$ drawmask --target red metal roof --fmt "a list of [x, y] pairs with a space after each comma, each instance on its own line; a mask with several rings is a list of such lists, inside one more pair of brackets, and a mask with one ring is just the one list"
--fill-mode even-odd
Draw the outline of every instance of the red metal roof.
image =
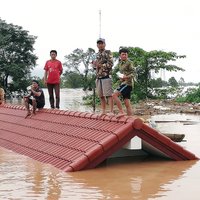
[[92, 168], [96, 166], [115, 152], [121, 148], [132, 138], [135, 136], [139, 137], [162, 152], [173, 160], [187, 160], [198, 159], [195, 155], [191, 153], [165, 136], [161, 134], [144, 123], [140, 118], [126, 117], [118, 119], [114, 117], [110, 118], [106, 116], [99, 118], [98, 115], [89, 113], [59, 110], [45, 109], [38, 111], [36, 115], [25, 119], [26, 112], [25, 107], [5, 104], [0, 106], [0, 146], [30, 157], [36, 160], [54, 165], [56, 167], [65, 171], [75, 171]]

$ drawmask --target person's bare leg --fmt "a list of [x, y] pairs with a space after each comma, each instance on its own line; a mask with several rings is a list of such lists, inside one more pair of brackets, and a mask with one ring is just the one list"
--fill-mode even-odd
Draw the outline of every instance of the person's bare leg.
[[100, 98], [101, 106], [101, 111], [102, 109], [100, 116], [100, 117], [106, 114], [106, 100], [104, 96]]
[[116, 104], [119, 110], [119, 115], [118, 113], [117, 117], [121, 117], [125, 115], [125, 113], [122, 107], [122, 104], [119, 98], [120, 93], [118, 92], [113, 93], [113, 97], [112, 95], [114, 101]]
[[127, 111], [127, 115], [130, 116], [132, 116], [133, 112], [132, 111], [132, 107], [129, 99], [124, 99], [125, 106]]
[[27, 112], [26, 116], [24, 117], [26, 118], [31, 115], [29, 104], [29, 98], [28, 97], [24, 97], [24, 104], [26, 108]]
[[108, 100], [110, 109], [110, 113], [107, 115], [111, 116], [114, 116], [113, 107], [114, 106], [113, 97], [111, 96], [107, 98], [109, 99]]
[[36, 99], [33, 99], [32, 101], [33, 111], [33, 115], [37, 114], [36, 113], [36, 110], [37, 106]]

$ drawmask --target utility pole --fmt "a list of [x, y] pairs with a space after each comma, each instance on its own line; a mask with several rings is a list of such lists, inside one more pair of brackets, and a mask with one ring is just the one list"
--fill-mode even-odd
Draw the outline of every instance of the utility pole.
[[101, 38], [101, 10], [99, 10], [99, 38]]
[[[95, 87], [94, 85], [93, 92], [93, 111], [95, 114], [96, 106], [96, 94]], [[101, 38], [101, 10], [99, 10], [99, 38]]]

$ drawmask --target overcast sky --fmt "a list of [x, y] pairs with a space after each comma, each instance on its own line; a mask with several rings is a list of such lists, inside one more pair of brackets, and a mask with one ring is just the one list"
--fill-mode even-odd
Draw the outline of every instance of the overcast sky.
[[12, 23], [23, 27], [23, 29], [28, 30], [30, 34], [38, 37], [35, 44], [35, 52], [38, 57], [37, 66], [34, 73], [39, 75], [43, 74], [43, 68], [46, 61], [49, 57], [49, 51], [55, 48], [58, 52], [58, 59], [64, 62], [64, 56], [70, 53], [76, 48], [81, 48], [85, 50], [89, 47], [96, 49], [96, 41], [100, 34], [99, 13], [101, 9], [101, 36], [106, 39], [106, 48], [112, 51], [118, 51], [119, 46], [125, 46], [140, 47], [147, 51], [156, 50], [173, 51], [181, 55], [186, 55], [187, 57], [175, 63], [187, 71], [182, 72], [166, 74], [166, 80], [173, 75], [178, 81], [181, 76], [188, 82], [200, 82], [199, 75], [200, 77], [200, 54], [199, 50], [200, 44], [200, 5], [199, 0], [105, 0], [75, 0], [71, 1], [65, 0], [0, 0], [0, 18], [8, 23]]

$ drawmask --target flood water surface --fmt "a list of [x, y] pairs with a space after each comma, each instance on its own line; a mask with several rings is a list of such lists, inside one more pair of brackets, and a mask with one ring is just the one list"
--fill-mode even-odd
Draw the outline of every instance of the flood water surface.
[[[19, 200], [64, 200], [68, 199], [73, 200], [94, 200], [117, 199], [128, 200], [132, 199], [144, 200], [148, 199], [175, 200], [199, 200], [200, 192], [199, 193], [200, 177], [200, 161], [171, 161], [159, 158], [148, 157], [115, 159], [109, 160], [101, 165], [94, 169], [69, 173], [64, 172], [49, 165], [33, 160], [30, 158], [13, 152], [0, 147], [0, 199]], [[156, 122], [158, 130], [164, 133], [178, 133], [185, 134], [184, 142], [179, 143], [179, 144], [200, 158], [200, 116], [174, 114], [172, 115], [163, 115], [153, 116], [152, 119]], [[82, 104], [78, 93], [76, 93], [77, 104], [75, 109], [79, 109], [78, 105], [82, 105], [81, 111], [88, 110]], [[70, 103], [66, 103], [66, 108], [71, 108], [74, 103], [73, 98]]]

